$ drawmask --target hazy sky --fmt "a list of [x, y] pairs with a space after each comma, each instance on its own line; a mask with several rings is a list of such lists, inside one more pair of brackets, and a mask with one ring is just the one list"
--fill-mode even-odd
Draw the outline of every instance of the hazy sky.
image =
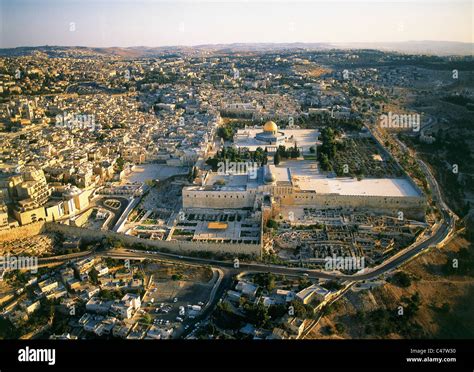
[[0, 47], [49, 45], [114, 46], [143, 46], [188, 45], [242, 42], [371, 42], [421, 40], [455, 41], [473, 42], [473, 6], [470, 0], [402, 1], [370, 0], [323, 1], [317, 0], [298, 1], [267, 0], [263, 1], [245, 0], [236, 1], [226, 0], [137, 0], [0, 0]]

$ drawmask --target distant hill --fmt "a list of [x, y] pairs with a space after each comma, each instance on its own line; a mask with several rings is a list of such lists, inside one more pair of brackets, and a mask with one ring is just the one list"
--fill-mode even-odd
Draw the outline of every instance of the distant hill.
[[346, 50], [373, 49], [383, 51], [393, 51], [410, 54], [424, 54], [445, 56], [450, 55], [474, 55], [474, 43], [451, 42], [441, 41], [409, 41], [405, 42], [378, 42], [374, 43], [366, 42], [342, 43], [244, 43], [222, 44], [207, 44], [192, 46], [173, 46], [151, 47], [146, 46], [126, 47], [114, 47], [46, 46], [7, 48], [0, 49], [0, 56], [17, 56], [28, 55], [36, 51], [40, 51], [52, 56], [56, 56], [75, 49], [86, 54], [96, 54], [111, 55], [124, 58], [158, 57], [163, 55], [176, 53], [181, 54], [194, 54], [198, 55], [205, 54], [245, 53], [292, 50], [326, 50], [335, 49]]
[[414, 54], [441, 55], [439, 56], [456, 55], [474, 55], [474, 43], [453, 42], [445, 41], [409, 41], [405, 42], [367, 43], [362, 42], [358, 43], [337, 43], [333, 45], [339, 48], [344, 49], [348, 48], [355, 49], [375, 49], [383, 51], [395, 51], [403, 53]]

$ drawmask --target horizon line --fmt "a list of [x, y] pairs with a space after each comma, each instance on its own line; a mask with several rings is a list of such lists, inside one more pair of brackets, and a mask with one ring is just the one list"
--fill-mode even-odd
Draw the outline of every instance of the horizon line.
[[280, 45], [303, 44], [310, 45], [314, 44], [329, 45], [352, 44], [389, 44], [412, 43], [447, 43], [473, 45], [474, 47], [474, 41], [472, 42], [449, 40], [430, 40], [425, 39], [421, 40], [388, 41], [340, 41], [334, 42], [322, 41], [306, 42], [308, 41], [274, 42], [257, 41], [251, 42], [243, 42], [215, 43], [183, 44], [151, 45], [129, 45], [125, 46], [121, 45], [99, 46], [95, 45], [77, 45], [55, 44], [29, 45], [22, 45], [6, 47], [0, 46], [0, 49], [31, 48], [48, 47], [95, 48], [159, 48], [182, 47], [188, 47], [215, 46], [244, 45], [257, 45], [261, 44], [272, 45]]

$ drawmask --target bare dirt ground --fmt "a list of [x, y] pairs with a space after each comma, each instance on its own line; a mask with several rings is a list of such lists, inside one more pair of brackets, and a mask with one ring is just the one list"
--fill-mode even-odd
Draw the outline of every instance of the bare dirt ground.
[[329, 73], [333, 70], [324, 67], [312, 64], [307, 64], [309, 65], [299, 65], [295, 66], [295, 70], [301, 73], [307, 74], [308, 76], [316, 78], [328, 73]]
[[[458, 259], [460, 268], [466, 261], [460, 250], [464, 248], [469, 248], [470, 244], [464, 237], [457, 236], [444, 248], [434, 250], [423, 255], [406, 265], [401, 270], [409, 275], [411, 279], [411, 285], [405, 288], [389, 283], [375, 289], [358, 292], [350, 292], [343, 298], [338, 301], [330, 314], [322, 318], [318, 326], [313, 329], [308, 338], [393, 338], [474, 338], [474, 276], [458, 275], [455, 268], [448, 273], [445, 266], [452, 265], [453, 259]], [[374, 330], [376, 326], [369, 315], [375, 311], [385, 310], [387, 314], [396, 314], [399, 305], [406, 307], [405, 298], [409, 298], [417, 293], [420, 295], [419, 309], [409, 322], [408, 331], [382, 333]], [[420, 329], [418, 334], [410, 333], [412, 328]]]
[[2, 255], [8, 254], [18, 256], [37, 256], [39, 257], [50, 254], [53, 254], [57, 245], [56, 238], [54, 234], [47, 234], [45, 233], [34, 236], [10, 241], [0, 242], [0, 251]]
[[[195, 305], [207, 303], [215, 281], [211, 268], [193, 267], [186, 265], [174, 265], [151, 262], [144, 269], [146, 276], [153, 275], [153, 282], [144, 302], [144, 306], [155, 319], [176, 323], [176, 317], [180, 316], [185, 319], [185, 323], [190, 320], [186, 317], [190, 314], [182, 315], [178, 314], [181, 306], [187, 309], [189, 305]], [[166, 311], [159, 311], [161, 303]]]

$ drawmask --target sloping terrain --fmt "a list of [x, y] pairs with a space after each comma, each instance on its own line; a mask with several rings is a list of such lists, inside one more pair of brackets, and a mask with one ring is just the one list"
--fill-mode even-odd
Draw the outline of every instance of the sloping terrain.
[[[472, 244], [462, 236], [457, 236], [442, 249], [433, 250], [419, 257], [402, 268], [394, 277], [388, 278], [385, 284], [374, 289], [348, 292], [346, 296], [333, 305], [329, 312], [313, 330], [307, 338], [469, 338], [474, 338], [474, 254]], [[405, 280], [394, 280], [399, 277]]]

